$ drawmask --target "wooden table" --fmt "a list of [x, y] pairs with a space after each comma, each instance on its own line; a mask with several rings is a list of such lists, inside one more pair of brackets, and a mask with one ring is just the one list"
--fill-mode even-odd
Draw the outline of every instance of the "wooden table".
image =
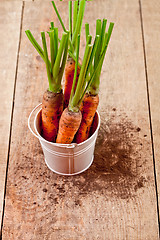
[[[99, 112], [101, 116], [101, 126], [96, 145], [94, 162], [88, 171], [80, 175], [72, 177], [59, 176], [50, 171], [45, 164], [41, 147], [37, 139], [32, 136], [27, 126], [27, 120], [32, 108], [42, 101], [42, 95], [48, 85], [44, 63], [40, 58], [29, 42], [24, 31], [29, 28], [40, 43], [40, 31], [48, 31], [50, 21], [54, 21], [56, 26], [60, 26], [50, 1], [4, 1], [0, 0], [0, 27], [1, 31], [0, 44], [0, 85], [1, 89], [0, 100], [1, 104], [0, 113], [0, 125], [1, 129], [0, 140], [0, 205], [1, 235], [3, 240], [31, 239], [60, 240], [100, 239], [109, 240], [157, 240], [159, 236], [160, 152], [160, 83], [159, 79], [160, 73], [159, 61], [160, 55], [160, 2], [156, 0], [136, 0], [132, 1], [122, 0], [96, 0], [87, 3], [84, 21], [92, 21], [91, 34], [95, 32], [95, 19], [105, 17], [110, 21], [116, 22], [103, 68], [101, 80]], [[68, 20], [67, 1], [61, 2], [57, 1], [57, 5], [66, 24]], [[82, 44], [81, 53], [83, 52], [85, 36], [81, 36]]]

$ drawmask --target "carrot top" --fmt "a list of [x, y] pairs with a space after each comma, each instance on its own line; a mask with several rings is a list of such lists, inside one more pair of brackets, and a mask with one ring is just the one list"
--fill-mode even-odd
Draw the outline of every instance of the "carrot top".
[[61, 82], [67, 58], [68, 49], [69, 33], [70, 32], [64, 31], [62, 35], [62, 39], [60, 40], [60, 44], [58, 44], [58, 28], [55, 28], [53, 22], [51, 22], [51, 27], [49, 32], [48, 32], [50, 40], [50, 52], [51, 60], [49, 60], [47, 46], [46, 41], [45, 32], [41, 32], [41, 34], [43, 49], [42, 49], [33, 36], [30, 31], [31, 30], [25, 30], [26, 34], [30, 41], [37, 51], [44, 61], [46, 65], [47, 74], [48, 78], [49, 86], [49, 91], [56, 93], [60, 92], [61, 90]]
[[94, 69], [91, 69], [93, 64], [93, 60], [94, 60], [99, 41], [100, 41], [100, 36], [96, 35], [95, 39], [93, 44], [91, 44], [92, 38], [91, 34], [87, 36], [87, 40], [83, 59], [79, 76], [77, 84], [76, 89], [75, 88], [76, 79], [77, 75], [78, 63], [79, 55], [80, 35], [78, 35], [77, 44], [76, 54], [75, 65], [74, 79], [73, 80], [72, 89], [69, 102], [69, 110], [74, 112], [78, 111], [81, 103], [85, 94], [91, 85], [96, 73], [101, 65], [101, 63], [104, 57], [106, 50], [106, 45], [104, 48], [97, 61], [97, 64]]
[[[90, 78], [92, 78], [91, 77], [94, 71], [95, 72], [92, 83], [89, 90], [92, 94], [96, 95], [99, 92], [100, 78], [102, 67], [107, 49], [110, 39], [114, 25], [115, 24], [111, 22], [109, 26], [107, 33], [106, 31], [107, 19], [103, 19], [103, 21], [99, 19], [97, 19], [96, 24], [96, 36], [99, 36], [99, 39], [95, 39], [98, 43], [96, 50], [96, 52], [94, 47], [94, 52], [92, 52], [93, 63], [91, 64], [92, 61], [90, 59], [90, 63], [89, 68], [86, 73], [87, 74], [86, 78], [88, 82]], [[69, 48], [68, 52], [71, 58], [76, 59], [75, 55], [76, 53], [77, 46], [77, 42], [76, 40], [78, 36], [81, 32], [83, 17], [85, 9], [85, 4], [86, 0], [77, 0], [73, 1], [69, 1], [69, 33], [70, 31], [69, 38]], [[52, 3], [59, 20], [64, 31], [66, 31], [66, 29], [54, 2], [53, 0]], [[86, 36], [86, 40], [89, 35], [89, 25], [87, 22], [85, 25]], [[99, 59], [102, 54], [103, 52], [103, 58], [101, 59], [101, 63], [99, 63]], [[81, 67], [80, 63], [78, 63], [79, 67]], [[96, 71], [95, 70], [97, 66], [98, 64], [98, 67]], [[73, 11], [72, 9], [73, 6]]]
[[[87, 75], [86, 77], [88, 82], [93, 72], [95, 71], [95, 73], [92, 81], [90, 84], [89, 92], [94, 95], [98, 94], [99, 90], [100, 81], [100, 77], [105, 55], [107, 50], [110, 39], [114, 25], [115, 24], [111, 22], [109, 25], [108, 31], [106, 33], [106, 29], [107, 19], [103, 19], [103, 23], [100, 19], [97, 19], [96, 24], [96, 35], [99, 35], [99, 39], [98, 44], [93, 57], [94, 59], [94, 63], [92, 64], [91, 65]], [[89, 25], [87, 22], [85, 25], [86, 36], [86, 40], [88, 35], [89, 37]], [[102, 56], [103, 54], [103, 56], [100, 61], [100, 56]], [[96, 72], [95, 70], [96, 68]]]
[[[70, 31], [69, 38], [69, 55], [72, 57], [73, 54], [75, 54], [77, 46], [77, 38], [79, 34], [80, 36], [82, 25], [85, 8], [85, 4], [86, 0], [76, 0], [74, 1], [69, 1], [68, 5], [69, 11], [69, 33]], [[55, 4], [53, 0], [52, 3], [52, 4], [59, 20], [64, 31], [66, 31], [66, 29], [61, 17]], [[73, 11], [73, 15], [72, 13]]]

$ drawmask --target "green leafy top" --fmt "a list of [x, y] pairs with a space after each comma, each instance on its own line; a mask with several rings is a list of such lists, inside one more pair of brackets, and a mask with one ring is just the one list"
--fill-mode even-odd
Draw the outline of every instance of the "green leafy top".
[[[69, 55], [75, 54], [77, 45], [77, 39], [79, 34], [80, 36], [82, 25], [85, 8], [85, 6], [86, 0], [80, 0], [82, 1], [76, 0], [74, 1], [69, 1], [69, 6], [68, 4], [69, 12], [69, 33], [70, 31], [69, 38]], [[64, 31], [66, 31], [66, 29], [54, 1], [52, 1], [52, 4], [59, 20]], [[72, 7], [73, 9], [73, 16], [72, 13]]]
[[[106, 33], [106, 29], [107, 19], [103, 19], [103, 23], [100, 19], [97, 19], [96, 24], [96, 35], [99, 35], [99, 38], [97, 47], [94, 54], [94, 62], [90, 67], [90, 69], [87, 76], [86, 77], [88, 82], [90, 78], [95, 69], [97, 69], [92, 82], [90, 86], [89, 92], [94, 95], [98, 94], [99, 90], [100, 81], [100, 77], [103, 63], [110, 39], [114, 25], [115, 24], [111, 22], [109, 25], [108, 31]], [[89, 25], [87, 22], [85, 26], [86, 34], [86, 39], [89, 34]], [[99, 59], [103, 52], [103, 57], [101, 58], [101, 62]]]
[[47, 46], [46, 41], [45, 32], [41, 32], [41, 34], [43, 49], [42, 49], [33, 36], [30, 31], [31, 30], [25, 30], [26, 34], [30, 41], [44, 61], [46, 65], [47, 74], [49, 83], [49, 91], [51, 91], [57, 93], [61, 91], [61, 82], [66, 62], [67, 58], [68, 49], [69, 37], [69, 32], [65, 31], [62, 35], [62, 39], [60, 40], [60, 44], [58, 44], [59, 40], [58, 35], [58, 28], [55, 28], [53, 22], [51, 22], [51, 27], [49, 32], [48, 32], [50, 40], [50, 52], [51, 60], [49, 60]]
[[78, 35], [77, 41], [77, 45], [75, 63], [75, 69], [74, 76], [71, 93], [69, 103], [69, 110], [72, 111], [78, 111], [81, 103], [85, 94], [88, 90], [93, 82], [95, 76], [100, 67], [105, 55], [107, 46], [106, 45], [101, 53], [100, 53], [98, 61], [97, 59], [97, 64], [94, 69], [92, 69], [93, 61], [96, 55], [96, 53], [100, 39], [100, 36], [98, 35], [95, 36], [94, 42], [95, 43], [91, 44], [92, 38], [91, 34], [87, 36], [87, 40], [83, 59], [77, 84], [75, 89], [78, 65], [79, 53], [80, 39], [80, 35]]
[[[110, 39], [114, 25], [115, 24], [111, 22], [109, 25], [107, 33], [106, 30], [107, 19], [103, 19], [103, 23], [100, 19], [97, 19], [96, 24], [96, 36], [94, 42], [93, 47], [89, 61], [89, 62], [85, 75], [85, 83], [83, 86], [82, 92], [84, 91], [84, 92], [88, 91], [93, 95], [94, 95], [98, 94], [99, 90], [100, 81], [100, 77], [103, 64], [106, 53]], [[85, 24], [86, 38], [86, 43], [88, 40], [89, 35], [90, 37], [89, 28], [89, 24], [87, 23]], [[71, 57], [76, 61], [76, 58], [74, 54], [70, 53]], [[81, 69], [82, 66], [79, 62], [78, 64]], [[80, 98], [82, 99], [84, 95], [84, 93], [82, 93], [82, 97]]]

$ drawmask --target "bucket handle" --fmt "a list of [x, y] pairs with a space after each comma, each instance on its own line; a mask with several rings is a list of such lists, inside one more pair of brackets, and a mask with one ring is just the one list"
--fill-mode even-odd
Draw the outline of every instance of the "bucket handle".
[[41, 103], [37, 105], [31, 112], [28, 118], [28, 127], [31, 132], [36, 138], [40, 139], [40, 136], [39, 136], [33, 131], [30, 123], [31, 121], [32, 114], [41, 106], [42, 106], [42, 103]]

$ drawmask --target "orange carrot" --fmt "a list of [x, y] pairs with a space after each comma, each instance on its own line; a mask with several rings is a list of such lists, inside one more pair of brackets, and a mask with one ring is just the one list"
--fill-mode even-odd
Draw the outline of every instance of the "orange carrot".
[[42, 130], [41, 134], [46, 140], [50, 141], [55, 142], [58, 130], [59, 120], [61, 115], [63, 111], [63, 95], [62, 91], [59, 93], [55, 93], [48, 90], [44, 93], [43, 97], [42, 106]]
[[56, 142], [58, 143], [69, 144], [72, 142], [79, 127], [81, 122], [82, 116], [81, 112], [79, 108], [82, 101], [81, 95], [87, 91], [87, 89], [84, 90], [85, 79], [85, 75], [87, 70], [87, 68], [91, 54], [92, 48], [93, 47], [90, 43], [91, 39], [91, 35], [88, 39], [86, 46], [83, 60], [81, 69], [76, 88], [75, 90], [75, 87], [77, 75], [78, 64], [79, 54], [80, 39], [80, 35], [78, 35], [77, 43], [76, 60], [75, 66], [74, 77], [71, 91], [69, 103], [68, 108], [65, 108], [65, 109], [62, 114], [60, 120], [58, 133]]
[[81, 124], [77, 133], [75, 137], [76, 141], [76, 143], [80, 143], [86, 140], [89, 136], [90, 129], [93, 121], [94, 116], [98, 106], [99, 102], [99, 97], [97, 93], [97, 95], [93, 95], [88, 93], [86, 93], [82, 102], [80, 110], [81, 110], [83, 118], [82, 119]]
[[82, 117], [81, 111], [75, 112], [69, 111], [69, 110], [67, 107], [63, 112], [60, 119], [59, 125], [59, 129], [56, 141], [56, 143], [68, 144], [72, 142], [77, 131], [80, 125]]
[[[83, 59], [77, 84], [76, 89], [75, 88], [77, 74], [79, 55], [80, 35], [78, 35], [77, 44], [76, 58], [74, 75], [71, 93], [68, 108], [65, 109], [61, 116], [59, 127], [58, 134], [56, 142], [59, 143], [70, 143], [73, 141], [74, 137], [80, 126], [82, 117], [81, 114], [80, 107], [84, 97], [88, 89], [97, 70], [99, 65], [101, 62], [103, 55], [99, 57], [99, 63], [89, 78], [87, 78], [90, 70], [94, 55], [95, 51], [97, 47], [99, 37], [97, 35], [95, 38], [94, 44], [95, 45], [91, 44], [92, 36], [90, 35], [87, 36], [87, 41]], [[92, 96], [91, 100], [88, 102], [90, 103], [85, 106], [90, 105], [91, 111], [94, 118], [93, 110], [93, 106], [96, 106], [92, 102], [94, 98], [94, 96]], [[94, 114], [98, 105], [98, 99], [95, 100], [95, 101], [97, 105], [94, 112]], [[88, 117], [91, 118], [91, 115]], [[82, 130], [86, 132], [84, 129]]]
[[[92, 36], [87, 34], [87, 41], [82, 64], [80, 71], [76, 88], [75, 87], [77, 75], [79, 54], [80, 36], [78, 34], [77, 45], [76, 58], [74, 75], [72, 87], [69, 102], [68, 108], [66, 108], [62, 114], [60, 121], [58, 134], [56, 142], [59, 143], [71, 143], [73, 140], [77, 131], [78, 131], [77, 136], [77, 143], [82, 142], [87, 139], [89, 135], [89, 131], [94, 117], [99, 101], [98, 92], [99, 88], [99, 84], [95, 86], [91, 84], [98, 70], [98, 75], [101, 69], [102, 64], [107, 47], [106, 44], [103, 50], [99, 55], [94, 67], [92, 65], [93, 59], [97, 50], [100, 39], [99, 35], [96, 35], [94, 45], [91, 44]], [[83, 100], [83, 108], [82, 112], [83, 116], [81, 116], [80, 107]], [[95, 94], [92, 93], [85, 95], [86, 93], [88, 91], [94, 90]]]
[[[75, 61], [72, 59], [74, 58], [68, 57], [65, 68], [65, 77], [64, 94], [64, 108], [66, 108], [67, 107], [69, 103], [70, 95], [72, 87], [74, 75], [75, 67]], [[75, 87], [76, 89], [77, 82], [79, 75], [80, 71], [80, 67], [78, 65], [77, 74], [77, 75]]]
[[[81, 32], [82, 27], [82, 23], [85, 9], [86, 0], [77, 0], [73, 1], [69, 1], [68, 3], [69, 11], [69, 33], [70, 31], [69, 38], [69, 42], [70, 42], [69, 46], [68, 59], [65, 68], [65, 77], [64, 96], [64, 110], [67, 106], [68, 107], [73, 80], [74, 76], [75, 66], [75, 54], [77, 47], [77, 40], [78, 36]], [[52, 1], [52, 4], [56, 13], [60, 23], [64, 31], [66, 31], [65, 25], [61, 17], [54, 1]], [[80, 71], [80, 67], [78, 66], [76, 83], [75, 84], [75, 89], [77, 82]]]
[[59, 120], [63, 110], [63, 96], [61, 82], [65, 67], [66, 59], [67, 61], [68, 48], [69, 36], [69, 32], [63, 32], [62, 38], [58, 47], [58, 29], [54, 27], [54, 23], [51, 21], [51, 27], [49, 32], [48, 32], [50, 40], [50, 50], [51, 60], [49, 60], [47, 46], [46, 41], [45, 32], [41, 32], [43, 50], [39, 45], [29, 30], [26, 31], [27, 36], [40, 55], [44, 61], [46, 65], [47, 74], [48, 78], [49, 86], [48, 90], [44, 93], [43, 97], [42, 106], [42, 129], [41, 134], [46, 140], [50, 141], [55, 142], [58, 130]]

